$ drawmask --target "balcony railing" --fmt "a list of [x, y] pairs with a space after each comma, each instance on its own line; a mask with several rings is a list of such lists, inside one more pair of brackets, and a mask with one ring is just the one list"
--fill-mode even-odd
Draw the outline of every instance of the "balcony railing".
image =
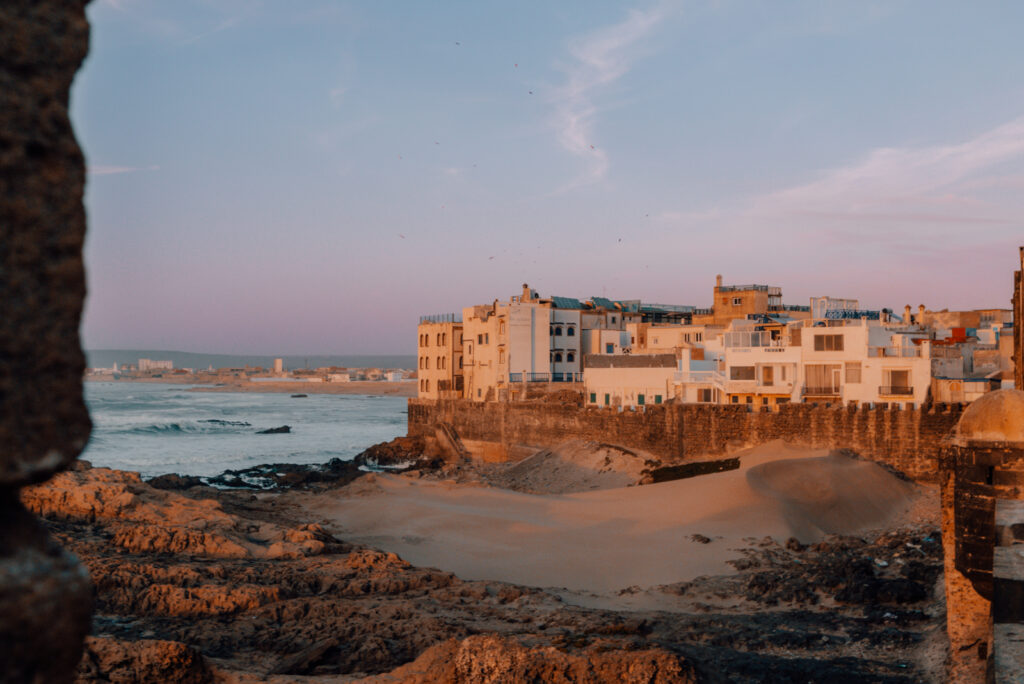
[[509, 383], [536, 382], [583, 382], [583, 372], [565, 372], [543, 373], [513, 372], [515, 373], [509, 373]]
[[868, 349], [868, 357], [875, 357], [913, 358], [921, 356], [921, 347], [870, 346]]
[[676, 371], [673, 375], [673, 381], [677, 383], [688, 384], [713, 384], [720, 387], [724, 386], [725, 379], [723, 374], [717, 371]]
[[811, 386], [805, 386], [803, 389], [803, 396], [839, 396], [841, 392], [840, 387], [836, 386], [817, 387]]
[[915, 393], [913, 387], [899, 386], [879, 386], [879, 395], [888, 396], [911, 396]]

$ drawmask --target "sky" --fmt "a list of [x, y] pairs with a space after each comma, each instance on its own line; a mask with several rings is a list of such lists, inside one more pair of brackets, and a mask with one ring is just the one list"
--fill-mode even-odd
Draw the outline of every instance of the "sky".
[[145, 348], [241, 354], [414, 354], [418, 317], [517, 295], [524, 281], [545, 296], [596, 296], [710, 307], [714, 281], [781, 285], [786, 304], [807, 304], [809, 296], [857, 297], [863, 307], [1008, 308], [1018, 245], [1024, 244], [1024, 55], [1020, 47], [1024, 2], [726, 0], [628, 3], [591, 0], [522, 3], [295, 0], [92, 0], [92, 49], [72, 89], [72, 119], [87, 160], [87, 303], [81, 331], [86, 348]]

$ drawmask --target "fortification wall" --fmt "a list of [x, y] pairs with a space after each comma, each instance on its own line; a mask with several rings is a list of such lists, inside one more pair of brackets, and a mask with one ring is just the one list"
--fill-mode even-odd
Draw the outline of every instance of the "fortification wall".
[[940, 406], [925, 410], [902, 410], [798, 404], [782, 405], [777, 412], [752, 412], [744, 405], [673, 404], [647, 407], [645, 411], [619, 411], [615, 409], [535, 403], [508, 403], [410, 399], [408, 407], [408, 434], [426, 436], [440, 423], [449, 423], [464, 440], [494, 444], [505, 454], [514, 454], [521, 445], [543, 449], [571, 439], [595, 440], [649, 452], [671, 464], [724, 454], [743, 448], [775, 440], [815, 448], [849, 448], [870, 459], [884, 463], [917, 480], [936, 480], [941, 443], [956, 423], [961, 412], [959, 406]]

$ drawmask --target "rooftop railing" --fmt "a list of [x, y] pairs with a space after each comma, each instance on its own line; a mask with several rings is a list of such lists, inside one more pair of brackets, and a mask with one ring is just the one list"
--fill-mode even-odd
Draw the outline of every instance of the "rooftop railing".
[[421, 315], [419, 318], [419, 324], [428, 323], [462, 323], [462, 313], [445, 313], [443, 314]]

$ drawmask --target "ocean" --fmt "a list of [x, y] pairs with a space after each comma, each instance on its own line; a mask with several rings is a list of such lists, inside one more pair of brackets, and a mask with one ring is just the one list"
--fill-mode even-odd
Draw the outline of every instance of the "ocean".
[[[94, 425], [92, 437], [81, 457], [96, 466], [135, 471], [146, 477], [167, 473], [208, 476], [265, 463], [322, 463], [334, 458], [350, 459], [373, 444], [406, 434], [406, 401], [405, 397], [312, 394], [304, 398], [293, 398], [287, 393], [265, 393], [190, 392], [187, 385], [167, 384], [86, 382], [85, 395]], [[289, 424], [292, 433], [259, 435], [257, 431]]]

